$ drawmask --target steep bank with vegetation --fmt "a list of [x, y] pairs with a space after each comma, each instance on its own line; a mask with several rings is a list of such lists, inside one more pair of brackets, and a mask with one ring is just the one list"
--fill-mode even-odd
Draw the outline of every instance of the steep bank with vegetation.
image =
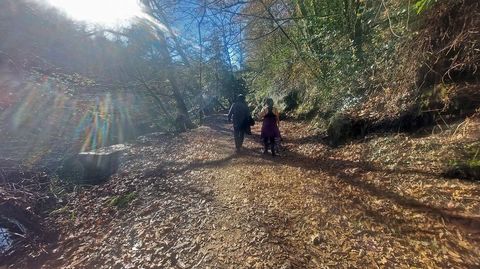
[[[283, 9], [289, 16], [277, 11], [277, 6], [267, 7], [272, 16], [278, 15], [277, 24], [271, 27], [273, 32], [269, 37], [250, 42], [257, 52], [249, 55], [249, 81], [258, 101], [266, 95], [274, 95], [284, 106], [286, 111], [300, 117], [311, 118], [320, 129], [327, 130], [334, 145], [376, 131], [412, 131], [427, 125], [439, 124], [443, 126], [452, 119], [460, 119], [473, 114], [480, 103], [480, 73], [478, 69], [480, 62], [480, 7], [478, 1], [467, 0], [463, 1], [381, 1], [294, 1], [288, 10]], [[249, 35], [254, 36], [263, 30], [257, 27], [250, 30]], [[289, 17], [293, 19], [285, 24], [281, 17]], [[262, 8], [253, 4], [251, 8]]]

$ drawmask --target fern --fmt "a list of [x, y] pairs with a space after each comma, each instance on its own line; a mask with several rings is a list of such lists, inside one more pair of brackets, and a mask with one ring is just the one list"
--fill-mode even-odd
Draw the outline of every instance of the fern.
[[417, 14], [419, 14], [425, 10], [426, 10], [427, 7], [434, 2], [438, 1], [436, 0], [418, 0], [414, 5], [415, 11], [416, 9]]

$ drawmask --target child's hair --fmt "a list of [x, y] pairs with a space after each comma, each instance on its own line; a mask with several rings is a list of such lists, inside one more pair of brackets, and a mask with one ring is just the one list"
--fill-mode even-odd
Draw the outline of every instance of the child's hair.
[[265, 102], [267, 106], [269, 109], [273, 108], [274, 102], [272, 98], [266, 98]]
[[267, 114], [271, 115], [275, 115], [273, 113], [273, 107], [274, 103], [272, 98], [266, 98], [265, 101], [266, 106], [267, 110]]

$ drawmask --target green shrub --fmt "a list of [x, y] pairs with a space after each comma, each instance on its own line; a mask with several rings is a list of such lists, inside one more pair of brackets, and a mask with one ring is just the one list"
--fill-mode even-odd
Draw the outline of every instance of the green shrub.
[[131, 192], [129, 193], [123, 194], [112, 197], [109, 203], [110, 206], [120, 208], [125, 208], [129, 204], [137, 197], [137, 193], [135, 192]]

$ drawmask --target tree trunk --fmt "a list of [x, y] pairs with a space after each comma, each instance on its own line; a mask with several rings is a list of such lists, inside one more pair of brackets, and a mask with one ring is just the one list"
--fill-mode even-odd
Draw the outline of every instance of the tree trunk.
[[157, 30], [157, 32], [161, 45], [159, 49], [166, 66], [167, 66], [166, 70], [168, 79], [172, 88], [173, 96], [174, 100], [175, 100], [178, 112], [182, 117], [184, 119], [186, 128], [190, 129], [194, 127], [194, 125], [189, 116], [188, 108], [187, 108], [184, 97], [180, 90], [178, 82], [175, 76], [172, 58], [170, 53], [168, 50], [166, 39], [163, 32]]

